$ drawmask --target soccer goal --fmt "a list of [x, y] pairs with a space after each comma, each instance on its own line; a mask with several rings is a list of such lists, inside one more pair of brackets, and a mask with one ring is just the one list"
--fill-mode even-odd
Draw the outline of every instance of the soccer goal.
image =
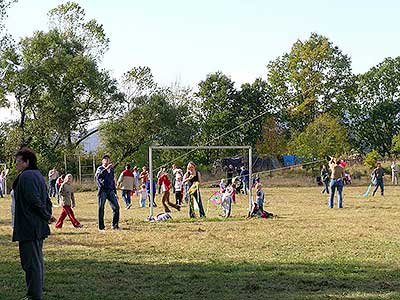
[[150, 216], [153, 216], [154, 212], [154, 208], [153, 206], [154, 200], [153, 179], [153, 150], [162, 150], [166, 149], [177, 150], [207, 150], [228, 149], [237, 149], [248, 150], [248, 160], [249, 182], [249, 191], [248, 195], [249, 207], [249, 211], [251, 211], [252, 205], [252, 190], [251, 186], [252, 174], [252, 150], [251, 146], [149, 146], [149, 168], [150, 190]]

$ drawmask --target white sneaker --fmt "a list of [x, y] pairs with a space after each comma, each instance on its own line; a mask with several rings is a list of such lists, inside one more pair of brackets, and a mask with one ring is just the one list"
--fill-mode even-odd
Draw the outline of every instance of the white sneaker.
[[106, 230], [105, 232], [105, 229], [100, 229], [98, 230], [100, 234], [105, 234]]

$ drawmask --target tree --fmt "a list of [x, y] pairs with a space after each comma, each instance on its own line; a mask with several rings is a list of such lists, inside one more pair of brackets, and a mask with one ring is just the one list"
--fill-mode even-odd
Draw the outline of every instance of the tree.
[[262, 126], [261, 133], [257, 142], [256, 147], [257, 153], [262, 156], [275, 155], [281, 155], [287, 153], [287, 131], [277, 120], [274, 116], [268, 116], [265, 120]]
[[394, 137], [392, 141], [392, 147], [391, 152], [397, 156], [400, 154], [400, 133], [395, 136]]
[[260, 132], [262, 129], [266, 119], [271, 118], [274, 114], [274, 108], [275, 106], [272, 99], [268, 83], [258, 77], [252, 84], [246, 83], [242, 85], [237, 98], [234, 112], [237, 116], [237, 125], [242, 124], [244, 125], [239, 129], [237, 131], [241, 137], [238, 141], [240, 144], [247, 145], [256, 146], [260, 139]]
[[365, 159], [364, 164], [366, 166], [371, 170], [375, 168], [376, 166], [377, 161], [382, 158], [381, 157], [377, 150], [373, 150], [367, 154]]
[[[114, 108], [122, 98], [117, 89], [116, 81], [110, 78], [108, 72], [98, 69], [96, 61], [84, 54], [84, 47], [77, 41], [65, 40], [63, 35], [54, 29], [46, 33], [37, 31], [32, 38], [26, 38], [21, 41], [18, 47], [9, 50], [4, 54], [3, 59], [11, 59], [21, 68], [8, 71], [4, 81], [0, 84], [3, 90], [3, 96], [12, 93], [15, 97], [17, 108], [20, 114], [19, 125], [21, 132], [21, 145], [29, 145], [34, 135], [40, 132], [42, 137], [48, 132], [48, 137], [52, 142], [54, 148], [61, 144], [65, 143], [72, 148], [74, 136], [78, 133], [84, 134], [92, 121], [110, 117]], [[30, 127], [31, 131], [27, 130], [30, 123], [36, 123]]]
[[105, 33], [102, 25], [97, 23], [97, 21], [93, 19], [88, 21], [85, 20], [86, 15], [84, 9], [78, 4], [74, 2], [67, 2], [49, 11], [48, 15], [49, 17], [50, 30], [55, 30], [61, 34], [65, 40], [77, 42], [83, 46], [83, 54], [88, 56], [96, 61], [100, 61], [109, 47], [109, 40]]
[[358, 76], [358, 87], [356, 100], [353, 104], [348, 117], [353, 141], [359, 145], [360, 149], [366, 152], [376, 149], [382, 156], [389, 155], [391, 152], [393, 138], [399, 133], [400, 129], [400, 57], [395, 58], [386, 58], [383, 62], [372, 68], [364, 74]]
[[13, 3], [17, 2], [17, 0], [0, 0], [0, 52], [9, 44], [11, 37], [7, 34], [6, 29], [4, 23], [5, 18], [6, 20], [7, 14], [7, 10], [11, 5]]
[[53, 23], [58, 17], [62, 26], [54, 26], [48, 32], [38, 31], [32, 37], [24, 38], [16, 45], [11, 45], [0, 54], [0, 66], [4, 66], [8, 60], [13, 62], [10, 66], [4, 78], [0, 83], [0, 100], [10, 104], [8, 95], [13, 95], [15, 107], [19, 113], [19, 120], [9, 128], [9, 134], [5, 143], [11, 150], [23, 146], [29, 146], [36, 150], [41, 158], [40, 163], [45, 166], [55, 163], [61, 159], [63, 153], [76, 150], [85, 137], [97, 131], [95, 130], [88, 132], [89, 125], [94, 121], [113, 118], [115, 110], [123, 100], [123, 95], [119, 92], [116, 81], [111, 77], [107, 71], [99, 68], [101, 56], [108, 46], [108, 41], [101, 26], [94, 21], [84, 22], [84, 11], [75, 4], [68, 3], [67, 7], [61, 6], [50, 13]]
[[238, 143], [236, 133], [233, 133], [223, 137], [223, 141], [219, 138], [225, 133], [233, 128], [237, 123], [237, 98], [238, 94], [234, 86], [234, 82], [227, 76], [218, 71], [217, 73], [209, 74], [205, 80], [199, 83], [199, 90], [196, 95], [200, 100], [200, 115], [199, 115], [201, 131], [197, 141], [201, 144], [215, 144], [222, 143], [227, 145], [231, 144], [233, 145]]
[[150, 96], [144, 96], [136, 100], [136, 105], [122, 117], [117, 119], [106, 122], [102, 125], [101, 138], [106, 151], [113, 154], [120, 161], [135, 161], [144, 163], [147, 158], [142, 156], [147, 154], [147, 147], [150, 145], [186, 145], [190, 143], [195, 128], [193, 124], [189, 123], [188, 114], [191, 112], [183, 107], [172, 105], [165, 94], [157, 93]]
[[129, 110], [135, 106], [135, 101], [140, 97], [146, 96], [150, 95], [156, 91], [157, 85], [154, 80], [154, 78], [150, 68], [148, 67], [138, 66], [140, 67], [135, 67], [123, 74], [121, 85], [123, 91], [125, 95], [126, 106], [128, 110]]
[[291, 52], [285, 54], [268, 64], [268, 80], [270, 84], [272, 93], [276, 102], [276, 107], [280, 114], [280, 118], [287, 123], [291, 133], [302, 130], [316, 118], [322, 114], [327, 113], [333, 116], [343, 115], [349, 98], [350, 93], [353, 87], [354, 81], [351, 71], [351, 62], [349, 57], [343, 53], [338, 47], [333, 45], [326, 37], [312, 33], [309, 39], [303, 42], [299, 40], [292, 47]]
[[299, 133], [293, 137], [290, 143], [290, 150], [295, 154], [300, 157], [314, 159], [322, 159], [328, 156], [340, 156], [347, 152], [350, 148], [348, 142], [348, 134], [346, 129], [340, 124], [338, 119], [325, 114], [319, 116], [311, 123], [307, 127], [304, 131]]

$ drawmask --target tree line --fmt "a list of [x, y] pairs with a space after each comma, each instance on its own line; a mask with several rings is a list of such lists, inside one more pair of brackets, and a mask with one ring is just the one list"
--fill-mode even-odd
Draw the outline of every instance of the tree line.
[[[400, 57], [386, 59], [363, 74], [353, 74], [351, 67], [351, 58], [324, 35], [312, 33], [308, 39], [296, 41], [288, 51], [267, 64], [264, 77], [237, 87], [229, 76], [221, 72], [210, 73], [200, 82], [195, 90], [176, 84], [166, 87], [155, 82], [151, 69], [145, 66], [133, 66], [120, 78], [113, 78], [109, 71], [100, 66], [110, 42], [102, 25], [97, 20], [87, 20], [84, 9], [74, 2], [68, 2], [53, 9], [48, 13], [49, 27], [47, 31], [37, 31], [31, 36], [15, 41], [4, 33], [4, 25], [0, 25], [0, 69], [6, 70], [0, 83], [0, 107], [14, 107], [18, 114], [18, 120], [0, 124], [0, 160], [11, 160], [16, 149], [26, 145], [38, 152], [41, 167], [45, 169], [62, 162], [63, 155], [79, 151], [85, 138], [98, 131], [102, 142], [100, 151], [110, 153], [119, 161], [134, 161], [145, 165], [148, 145], [251, 145], [259, 156], [293, 154], [310, 159], [318, 159], [330, 155], [362, 155], [375, 150], [381, 156], [396, 155], [400, 150], [399, 128], [400, 124]], [[234, 153], [229, 151], [211, 152], [193, 153], [198, 162], [209, 165], [214, 159]], [[12, 1], [0, 1], [0, 24], [3, 24], [6, 9]], [[173, 151], [165, 151], [158, 154], [157, 159], [167, 161], [178, 154]], [[92, 122], [100, 122], [96, 129], [91, 129]]]

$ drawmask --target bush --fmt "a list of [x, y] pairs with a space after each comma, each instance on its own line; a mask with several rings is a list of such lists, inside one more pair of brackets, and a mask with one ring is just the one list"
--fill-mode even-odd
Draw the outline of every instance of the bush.
[[373, 150], [366, 155], [366, 160], [365, 158], [364, 165], [366, 166], [370, 169], [374, 169], [376, 166], [377, 161], [382, 158], [381, 157], [380, 154], [375, 150]]

